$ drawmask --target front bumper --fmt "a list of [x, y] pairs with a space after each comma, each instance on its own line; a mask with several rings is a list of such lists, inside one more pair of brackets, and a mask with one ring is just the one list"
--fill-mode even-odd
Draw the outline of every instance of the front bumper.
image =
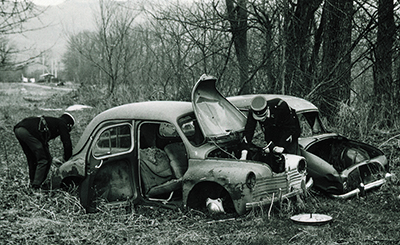
[[254, 208], [257, 208], [265, 206], [282, 200], [285, 199], [291, 198], [297, 195], [303, 194], [313, 186], [313, 180], [311, 177], [306, 184], [303, 184], [301, 189], [295, 189], [292, 191], [282, 195], [280, 193], [276, 198], [274, 195], [271, 197], [265, 197], [267, 198], [261, 201], [246, 203], [246, 211], [248, 211]]
[[331, 196], [335, 198], [344, 199], [346, 199], [352, 197], [356, 195], [364, 195], [365, 191], [376, 188], [381, 186], [387, 182], [391, 181], [392, 177], [392, 174], [390, 173], [386, 173], [385, 178], [381, 179], [375, 181], [365, 185], [362, 182], [358, 188], [344, 194], [338, 195], [336, 195], [332, 194]]

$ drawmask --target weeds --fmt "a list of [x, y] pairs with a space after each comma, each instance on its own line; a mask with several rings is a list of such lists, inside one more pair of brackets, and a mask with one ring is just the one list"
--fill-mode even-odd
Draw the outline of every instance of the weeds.
[[[400, 222], [399, 180], [389, 183], [363, 197], [346, 200], [337, 200], [329, 198], [314, 190], [308, 193], [301, 207], [291, 200], [286, 200], [261, 209], [254, 209], [246, 215], [239, 217], [226, 215], [212, 216], [193, 210], [178, 211], [145, 206], [102, 206], [97, 213], [87, 214], [80, 204], [78, 197], [78, 187], [69, 192], [59, 191], [47, 191], [36, 193], [29, 189], [26, 160], [12, 132], [13, 125], [26, 116], [44, 114], [37, 106], [27, 105], [28, 101], [11, 101], [10, 95], [2, 92], [0, 97], [9, 96], [0, 105], [0, 202], [0, 244], [220, 244], [399, 244], [400, 240], [398, 229]], [[81, 112], [73, 112], [79, 122], [71, 134], [73, 145], [77, 142], [86, 125], [99, 112], [116, 103], [133, 102], [133, 97], [126, 98], [122, 96], [116, 101], [99, 102], [103, 94], [94, 88], [81, 91], [75, 91], [65, 95], [51, 95], [45, 106], [52, 108], [64, 108], [73, 104], [88, 104], [96, 108]], [[392, 170], [400, 177], [400, 167], [399, 140], [394, 132], [390, 132], [390, 136], [385, 132], [377, 130], [368, 130], [367, 119], [360, 119], [363, 114], [349, 108], [342, 108], [344, 117], [338, 126], [345, 133], [350, 133], [355, 137], [371, 139], [378, 143], [385, 142], [383, 148], [390, 159]], [[320, 226], [306, 226], [293, 223], [289, 218], [297, 213], [316, 213], [327, 214], [333, 217], [333, 222]], [[61, 141], [54, 141], [51, 146], [53, 157], [62, 153]], [[58, 117], [59, 111], [49, 111], [50, 115]]]

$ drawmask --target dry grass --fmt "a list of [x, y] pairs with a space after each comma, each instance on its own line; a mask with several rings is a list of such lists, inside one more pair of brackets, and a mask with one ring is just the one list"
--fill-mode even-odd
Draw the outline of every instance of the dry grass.
[[[77, 190], [70, 192], [56, 191], [44, 192], [38, 195], [34, 194], [28, 187], [27, 169], [24, 156], [12, 132], [12, 126], [21, 119], [29, 115], [37, 115], [45, 113], [36, 106], [14, 103], [19, 97], [0, 91], [0, 128], [0, 211], [0, 244], [203, 244], [354, 244], [400, 244], [400, 202], [399, 198], [400, 192], [398, 181], [388, 184], [364, 197], [347, 200], [333, 200], [312, 190], [305, 200], [305, 207], [300, 208], [293, 201], [273, 206], [270, 213], [268, 208], [255, 210], [242, 217], [220, 215], [212, 216], [191, 210], [180, 211], [141, 206], [113, 208], [102, 207], [100, 211], [94, 214], [86, 214], [77, 197]], [[294, 223], [290, 220], [291, 216], [302, 212], [309, 212], [326, 214], [333, 217], [332, 222], [321, 226], [306, 226]], [[386, 144], [384, 149], [390, 158], [393, 171], [399, 174], [400, 164], [398, 149], [399, 140], [395, 138]], [[72, 138], [76, 142], [85, 125], [101, 107], [91, 111], [76, 113], [80, 126], [75, 129]], [[62, 149], [58, 142], [53, 142], [53, 154], [58, 154]], [[59, 111], [47, 111], [46, 114], [59, 115]], [[62, 95], [52, 95], [54, 99], [62, 100]], [[385, 140], [391, 137], [386, 135], [379, 135]]]

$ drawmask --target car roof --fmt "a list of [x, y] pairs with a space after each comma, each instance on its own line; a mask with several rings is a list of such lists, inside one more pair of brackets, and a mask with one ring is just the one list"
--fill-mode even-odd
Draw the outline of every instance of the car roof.
[[176, 101], [149, 101], [145, 102], [141, 102], [126, 104], [112, 108], [102, 112], [93, 118], [91, 122], [87, 126], [81, 136], [80, 139], [74, 148], [74, 154], [78, 153], [83, 148], [93, 131], [100, 123], [111, 120], [144, 120], [165, 121], [174, 123], [179, 116], [192, 112], [193, 112], [192, 104], [190, 102]]
[[179, 116], [186, 113], [193, 111], [192, 105], [190, 102], [176, 101], [149, 101], [145, 102], [141, 102], [126, 104], [109, 109], [99, 114], [93, 119], [94, 123], [104, 121], [110, 119], [139, 119], [160, 120], [164, 120], [168, 121], [175, 120]]
[[252, 99], [257, 96], [263, 96], [266, 100], [270, 100], [276, 98], [280, 98], [286, 102], [287, 102], [290, 107], [294, 109], [297, 113], [301, 113], [311, 111], [318, 111], [318, 108], [312, 103], [304, 99], [297, 97], [288, 95], [272, 94], [252, 94], [248, 95], [244, 95], [228, 97], [227, 99], [236, 106], [241, 109], [245, 108], [249, 108], [251, 103]]

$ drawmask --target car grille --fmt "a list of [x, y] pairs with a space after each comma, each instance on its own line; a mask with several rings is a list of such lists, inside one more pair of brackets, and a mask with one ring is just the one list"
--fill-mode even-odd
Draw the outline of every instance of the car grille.
[[289, 171], [285, 173], [277, 174], [272, 177], [263, 178], [261, 179], [257, 179], [256, 184], [254, 188], [253, 195], [253, 201], [260, 201], [267, 197], [271, 197], [274, 192], [276, 196], [278, 194], [281, 189], [281, 194], [285, 194], [289, 192], [294, 189], [300, 189], [302, 180], [305, 179], [305, 176], [298, 173], [296, 169]]
[[370, 183], [376, 180], [384, 178], [385, 173], [384, 169], [380, 163], [376, 162], [369, 162], [369, 163], [361, 165], [356, 168], [349, 173], [348, 176], [347, 182], [346, 191], [350, 191], [359, 187], [361, 183], [366, 184]]
[[288, 172], [288, 177], [290, 181], [289, 182], [289, 186], [290, 190], [295, 189], [301, 189], [301, 184], [304, 179], [305, 182], [305, 175], [303, 174], [299, 174], [299, 173], [296, 169]]

